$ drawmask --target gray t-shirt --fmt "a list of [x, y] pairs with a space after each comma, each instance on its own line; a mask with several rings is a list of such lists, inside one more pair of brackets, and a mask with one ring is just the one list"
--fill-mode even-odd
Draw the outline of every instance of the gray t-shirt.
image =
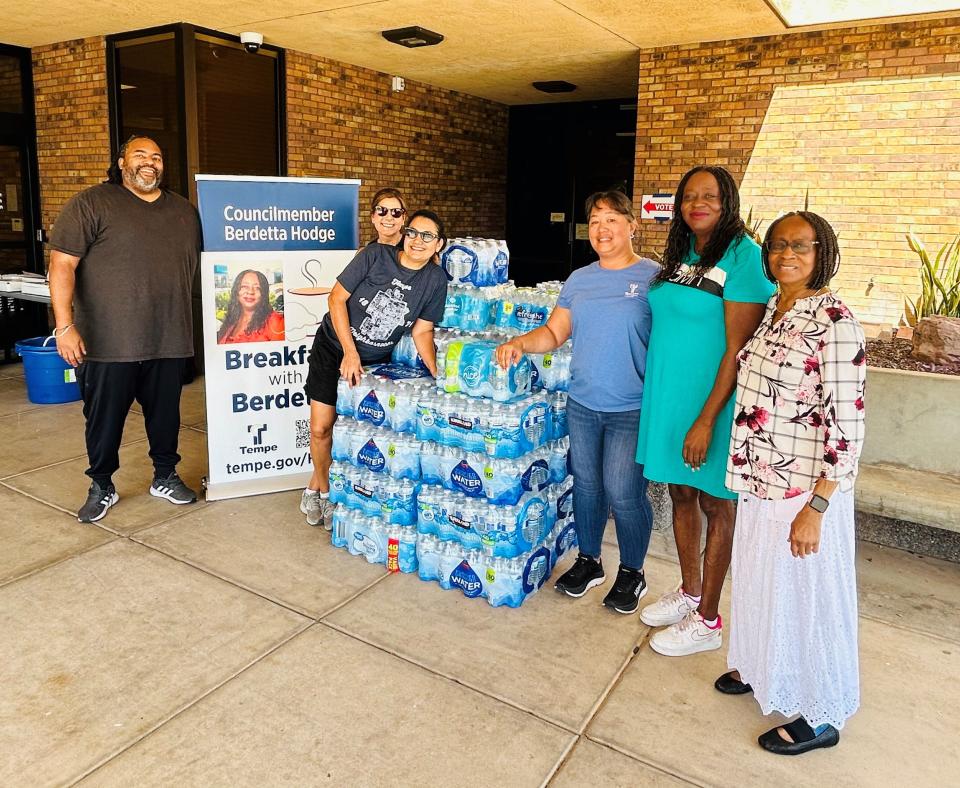
[[142, 200], [121, 184], [99, 184], [76, 195], [67, 202], [53, 227], [49, 245], [54, 249], [82, 259], [77, 268], [74, 301], [74, 322], [84, 341], [88, 360], [105, 362], [138, 361], [162, 358], [180, 358], [193, 356], [191, 292], [201, 247], [201, 231], [196, 209], [185, 199], [166, 190], [153, 203]]
[[[378, 360], [389, 354], [402, 335], [409, 332], [418, 318], [437, 323], [443, 316], [447, 285], [447, 279], [440, 267], [432, 262], [417, 270], [406, 268], [399, 263], [399, 249], [378, 243], [372, 243], [360, 251], [338, 277], [338, 281], [351, 295], [347, 302], [351, 332], [362, 362]], [[322, 334], [338, 348], [340, 348], [329, 313], [324, 318], [321, 328]]]

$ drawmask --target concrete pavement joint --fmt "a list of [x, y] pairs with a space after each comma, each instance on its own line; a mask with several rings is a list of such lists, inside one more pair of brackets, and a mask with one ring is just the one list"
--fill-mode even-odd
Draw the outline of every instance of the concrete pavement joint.
[[641, 757], [603, 739], [586, 734], [584, 734], [584, 738], [600, 746], [607, 748], [644, 765], [649, 768], [663, 774], [683, 781], [691, 785], [700, 786], [700, 788], [710, 788], [710, 784], [702, 782], [688, 775], [675, 772], [669, 768]]
[[71, 779], [69, 785], [74, 786], [114, 759], [130, 749], [198, 703], [241, 675], [316, 624], [317, 622], [307, 619], [300, 628], [282, 639], [235, 672], [203, 692], [192, 700], [181, 706], [125, 745], [117, 749], [77, 776]]
[[87, 553], [110, 544], [120, 538], [119, 536], [110, 532], [114, 537], [103, 542], [78, 549], [78, 551], [37, 567], [22, 574], [0, 581], [0, 589], [19, 581], [24, 580], [46, 570], [86, 554]]
[[562, 768], [578, 743], [581, 737], [578, 735], [574, 735], [568, 744], [542, 782], [540, 788], [547, 788]]
[[311, 622], [316, 622], [317, 618], [311, 613], [300, 609], [291, 603], [274, 598], [264, 592], [245, 585], [236, 579], [220, 575], [210, 567], [198, 564], [184, 557], [170, 553], [159, 547], [141, 541], [132, 534], [123, 538], [125, 538], [134, 543], [159, 554], [190, 567], [220, 581], [228, 584], [305, 618]]
[[340, 626], [325, 620], [320, 620], [320, 624], [389, 655], [483, 696], [508, 706], [543, 723], [576, 736], [576, 731], [562, 722], [544, 717], [533, 710], [519, 704], [515, 701], [475, 685], [465, 680], [429, 666], [410, 656], [396, 652], [385, 646], [345, 629]]
[[[88, 459], [85, 453], [80, 455], [72, 456], [68, 458], [36, 467], [14, 473], [6, 476], [0, 477], [0, 482], [5, 482], [21, 476], [52, 468], [82, 459]], [[143, 438], [127, 441], [121, 443], [121, 448], [147, 442], [147, 437]], [[1, 419], [7, 417], [0, 417]]]

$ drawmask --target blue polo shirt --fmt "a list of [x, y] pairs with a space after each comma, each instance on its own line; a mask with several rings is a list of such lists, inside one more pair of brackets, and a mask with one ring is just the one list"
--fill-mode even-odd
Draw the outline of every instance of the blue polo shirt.
[[651, 313], [648, 301], [649, 284], [660, 268], [650, 259], [643, 258], [627, 268], [617, 270], [604, 268], [597, 262], [573, 272], [563, 287], [556, 306], [570, 310], [572, 322], [572, 354], [569, 396], [581, 405], [592, 410], [606, 412], [621, 412], [640, 409], [642, 400], [647, 348], [651, 329]]

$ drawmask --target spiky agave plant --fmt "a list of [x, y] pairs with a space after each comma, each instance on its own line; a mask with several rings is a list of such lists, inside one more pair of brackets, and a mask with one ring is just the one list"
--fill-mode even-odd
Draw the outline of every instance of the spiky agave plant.
[[915, 326], [920, 319], [934, 315], [952, 317], [960, 317], [960, 235], [942, 246], [932, 260], [921, 240], [911, 232], [906, 235], [909, 247], [919, 257], [921, 287], [919, 296], [915, 300], [905, 296], [905, 318], [908, 325]]

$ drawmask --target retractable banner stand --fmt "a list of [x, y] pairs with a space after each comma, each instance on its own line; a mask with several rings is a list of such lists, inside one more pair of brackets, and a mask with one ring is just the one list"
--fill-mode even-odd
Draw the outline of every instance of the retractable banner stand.
[[317, 327], [327, 310], [327, 297], [340, 273], [358, 248], [358, 180], [197, 175], [198, 199], [204, 238], [201, 273], [209, 470], [206, 497], [212, 500], [304, 487], [313, 469], [309, 451], [309, 405], [303, 388], [307, 375], [307, 359]]

